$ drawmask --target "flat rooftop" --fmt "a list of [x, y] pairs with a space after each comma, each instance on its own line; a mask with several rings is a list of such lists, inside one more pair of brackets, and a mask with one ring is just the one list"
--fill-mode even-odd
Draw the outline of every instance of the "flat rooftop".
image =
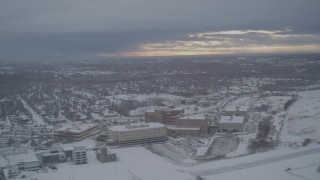
[[173, 125], [169, 125], [168, 124], [167, 129], [171, 130], [180, 131], [178, 130], [183, 131], [198, 131], [201, 129], [199, 128], [194, 128], [182, 127], [178, 127]]
[[127, 125], [113, 126], [107, 128], [111, 130], [112, 131], [125, 131], [138, 130], [142, 129], [159, 128], [164, 127], [166, 126], [160, 123], [140, 123], [138, 124], [131, 124]]
[[194, 115], [187, 115], [179, 118], [185, 120], [187, 119], [188, 121], [188, 119], [193, 120], [205, 120], [206, 119], [204, 114], [198, 114]]
[[248, 111], [249, 107], [247, 106], [227, 106], [225, 109], [225, 111], [242, 111], [240, 112], [244, 111]]
[[55, 130], [55, 132], [66, 132], [77, 133], [81, 133], [90, 129], [98, 126], [97, 124], [79, 123], [73, 123], [75, 124], [71, 124], [60, 128]]
[[244, 117], [242, 116], [222, 116], [222, 117], [219, 122], [220, 123], [239, 123], [239, 124], [244, 122]]

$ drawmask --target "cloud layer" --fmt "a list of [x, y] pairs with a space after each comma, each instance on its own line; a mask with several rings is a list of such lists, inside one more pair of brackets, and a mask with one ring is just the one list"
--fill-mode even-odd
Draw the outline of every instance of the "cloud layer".
[[270, 0], [266, 1], [258, 0], [203, 0], [199, 1], [189, 0], [164, 0], [160, 1], [138, 0], [57, 0], [53, 1], [47, 0], [11, 0], [0, 2], [0, 56], [57, 55], [55, 54], [70, 55], [88, 54], [99, 55], [164, 55], [199, 54], [269, 52], [276, 52], [280, 51], [289, 52], [319, 52], [319, 37], [320, 31], [319, 14], [320, 1], [316, 0], [303, 1], [299, 0]]

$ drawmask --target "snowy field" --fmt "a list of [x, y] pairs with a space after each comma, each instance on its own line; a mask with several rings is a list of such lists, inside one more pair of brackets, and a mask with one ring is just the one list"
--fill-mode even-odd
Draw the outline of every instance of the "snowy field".
[[239, 143], [239, 139], [235, 136], [225, 136], [223, 137], [219, 136], [215, 136], [208, 139], [202, 138], [197, 139], [199, 140], [181, 138], [180, 140], [170, 140], [164, 143], [152, 144], [146, 148], [173, 163], [182, 166], [188, 166], [198, 164], [207, 161], [215, 159], [221, 159], [226, 155], [236, 150]]
[[164, 180], [162, 179], [184, 180], [193, 179], [191, 175], [182, 172], [178, 172], [175, 165], [172, 164], [160, 157], [154, 154], [142, 147], [132, 147], [128, 148], [124, 148], [114, 149], [112, 150], [117, 153], [118, 158], [118, 162], [102, 163], [96, 160], [95, 155], [93, 151], [88, 151], [88, 164], [80, 165], [74, 165], [70, 162], [66, 163], [57, 164], [57, 170], [52, 171], [48, 173], [38, 173], [32, 174], [32, 178], [36, 178], [40, 180], [72, 179], [79, 180], [86, 180], [90, 179], [95, 180], [103, 180], [107, 179], [118, 180]]
[[[207, 180], [217, 180], [215, 179], [224, 180], [236, 179], [251, 180], [268, 180], [272, 179], [279, 180], [316, 180], [320, 179], [320, 172], [317, 172], [317, 169], [320, 165], [320, 153], [308, 155], [302, 156], [285, 160], [278, 161], [273, 163], [268, 163], [260, 165], [254, 165], [250, 168], [246, 168], [246, 162], [242, 168], [240, 164], [239, 169], [235, 170], [230, 170], [230, 172], [213, 174], [215, 175], [203, 176]], [[292, 169], [289, 171], [284, 171], [290, 167]], [[278, 158], [281, 159], [282, 155]], [[263, 156], [263, 154], [260, 155]]]
[[[314, 145], [304, 148], [295, 149], [289, 148], [283, 148], [276, 150], [252, 155], [229, 159], [207, 162], [191, 166], [180, 166], [172, 163], [142, 147], [116, 148], [111, 150], [117, 154], [118, 158], [117, 162], [101, 163], [95, 159], [95, 151], [88, 151], [88, 164], [80, 165], [75, 165], [70, 162], [57, 164], [57, 170], [52, 170], [48, 168], [48, 173], [25, 172], [25, 175], [30, 179], [49, 180], [64, 179], [89, 180], [87, 179], [98, 180], [103, 180], [107, 179], [118, 180], [161, 180], [165, 179], [172, 180], [195, 180], [197, 175], [209, 180], [220, 179], [240, 179], [241, 175], [243, 179], [251, 180], [278, 179], [299, 180], [303, 175], [304, 179], [319, 180], [320, 174], [316, 170], [320, 164], [320, 150], [319, 146]], [[93, 142], [86, 141], [78, 144], [93, 146]], [[290, 167], [292, 171], [284, 172], [287, 167]]]
[[[301, 170], [300, 174], [304, 174], [309, 177], [304, 179], [308, 179], [314, 180], [319, 179], [320, 173], [316, 172], [316, 168], [320, 165], [320, 150], [319, 146], [311, 146], [307, 148], [300, 148], [299, 150], [290, 148], [282, 148], [277, 150], [246, 156], [224, 160], [214, 161], [206, 163], [191, 167], [184, 167], [178, 171], [187, 172], [193, 175], [198, 175], [204, 177], [211, 180], [216, 179], [240, 179], [242, 173], [243, 179], [251, 180], [270, 179], [289, 179], [287, 180], [296, 179], [303, 179], [303, 178], [295, 176], [284, 171], [289, 167], [291, 168], [293, 173], [298, 170]], [[305, 173], [307, 172], [312, 172], [309, 174]]]
[[320, 142], [320, 90], [314, 91], [304, 92], [300, 94], [301, 98], [289, 108], [289, 109], [286, 121], [286, 125], [284, 127], [283, 132], [281, 136], [281, 141], [286, 142], [295, 142], [299, 143], [303, 142], [305, 138], [310, 138]]

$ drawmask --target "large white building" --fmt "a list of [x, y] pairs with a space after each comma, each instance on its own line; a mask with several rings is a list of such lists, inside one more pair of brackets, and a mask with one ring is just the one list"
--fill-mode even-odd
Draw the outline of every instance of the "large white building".
[[219, 122], [218, 127], [219, 125], [219, 130], [225, 132], [241, 132], [243, 131], [244, 123], [245, 125], [245, 120], [244, 116], [222, 116]]
[[113, 126], [108, 128], [108, 135], [109, 139], [108, 143], [112, 145], [127, 145], [145, 143], [164, 141], [167, 140], [167, 131], [166, 126], [160, 123], [143, 123], [139, 124], [134, 124], [118, 126]]

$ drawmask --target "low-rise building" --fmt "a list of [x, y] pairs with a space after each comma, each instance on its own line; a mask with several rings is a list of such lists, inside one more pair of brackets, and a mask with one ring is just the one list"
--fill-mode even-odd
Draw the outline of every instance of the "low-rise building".
[[222, 116], [218, 124], [220, 132], [242, 132], [245, 123], [244, 116]]
[[227, 116], [243, 116], [245, 119], [245, 121], [248, 117], [249, 106], [228, 106], [225, 108], [224, 115]]
[[139, 124], [134, 124], [118, 126], [113, 126], [108, 128], [108, 136], [109, 138], [108, 143], [112, 145], [128, 145], [145, 143], [158, 142], [167, 140], [167, 131], [166, 126], [160, 123], [143, 123]]
[[117, 114], [109, 112], [104, 112], [103, 114], [103, 118], [106, 118], [117, 117]]
[[96, 154], [97, 159], [101, 162], [109, 162], [116, 161], [117, 159], [117, 158], [116, 154], [109, 151], [108, 150], [107, 146], [102, 146], [101, 148], [100, 146]]
[[34, 156], [29, 156], [31, 157], [27, 156], [29, 157], [25, 157], [21, 159], [21, 160], [17, 162], [19, 170], [34, 171], [36, 171], [40, 169], [40, 163], [38, 159]]
[[183, 104], [197, 104], [198, 102], [199, 101], [195, 98], [184, 98], [186, 99], [182, 99], [180, 103]]
[[50, 164], [59, 163], [69, 161], [73, 160], [72, 159], [72, 149], [57, 148], [53, 148], [53, 149], [46, 151], [41, 152], [36, 154], [37, 157], [42, 164]]
[[79, 122], [76, 123], [62, 127], [58, 129], [54, 130], [54, 137], [58, 138], [62, 138], [66, 140], [75, 141], [77, 141], [82, 140], [91, 136], [97, 135], [100, 131], [99, 126], [98, 124], [90, 124]]

